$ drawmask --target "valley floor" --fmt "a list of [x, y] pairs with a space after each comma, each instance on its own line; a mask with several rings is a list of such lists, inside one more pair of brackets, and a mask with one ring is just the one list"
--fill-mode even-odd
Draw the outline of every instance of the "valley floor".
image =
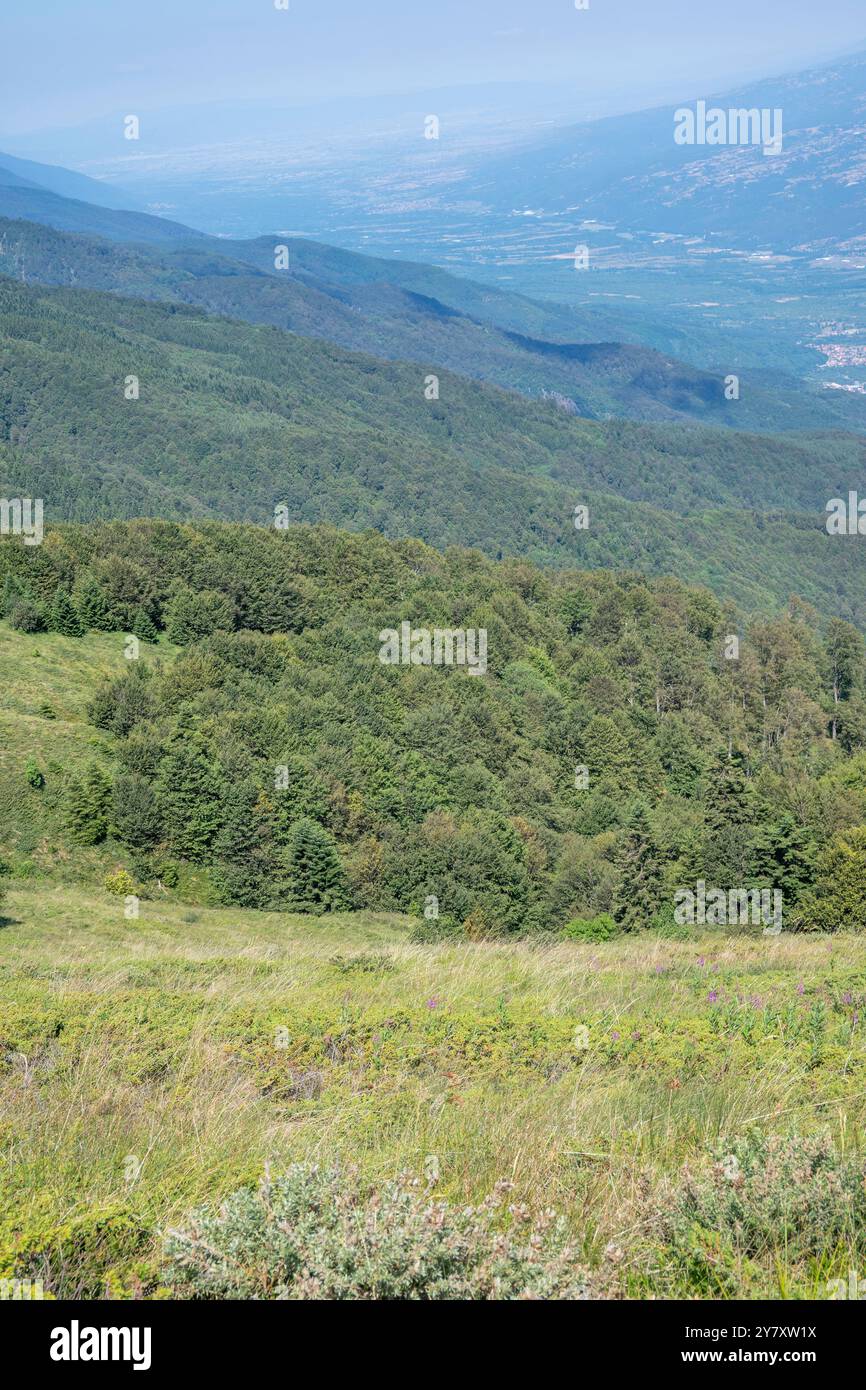
[[[122, 898], [18, 879], [0, 909], [0, 1124], [0, 1273], [37, 1272], [60, 1296], [150, 1296], [158, 1287], [158, 1233], [196, 1206], [297, 1161], [358, 1165], [365, 1182], [438, 1169], [440, 1193], [459, 1202], [481, 1200], [501, 1178], [514, 1183], [514, 1200], [538, 1209], [554, 1206], [567, 1217], [588, 1266], [604, 1269], [619, 1292], [643, 1297], [670, 1292], [665, 1252], [646, 1255], [645, 1211], [661, 1184], [679, 1182], [683, 1163], [700, 1167], [711, 1145], [752, 1129], [781, 1134], [827, 1132], [841, 1155], [856, 1158], [866, 1116], [866, 1053], [862, 1039], [866, 973], [862, 937], [713, 935], [683, 942], [638, 935], [602, 945], [497, 943], [413, 944], [411, 919], [362, 913], [318, 919], [144, 900], [137, 921], [124, 919]], [[715, 1288], [704, 1264], [697, 1296], [820, 1296], [828, 1277], [846, 1274], [851, 1251], [836, 1244], [816, 1260], [735, 1261]]]

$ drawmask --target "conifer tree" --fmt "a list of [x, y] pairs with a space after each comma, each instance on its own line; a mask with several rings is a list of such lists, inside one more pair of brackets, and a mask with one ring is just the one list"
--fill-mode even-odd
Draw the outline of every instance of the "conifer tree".
[[620, 876], [614, 895], [613, 916], [623, 930], [630, 931], [649, 926], [662, 902], [663, 875], [658, 852], [653, 838], [646, 804], [639, 800], [634, 805], [626, 826], [626, 834], [617, 857], [617, 866]]
[[49, 626], [50, 630], [66, 636], [81, 637], [84, 633], [84, 628], [68, 593], [59, 586], [54, 596], [49, 615]]
[[705, 792], [707, 804], [707, 823], [712, 830], [730, 824], [740, 825], [749, 820], [748, 785], [746, 761], [742, 753], [735, 749], [729, 757], [726, 750], [719, 750], [707, 774], [705, 785]]
[[98, 765], [92, 763], [87, 769], [83, 778], [73, 778], [67, 789], [66, 802], [66, 823], [72, 837], [81, 845], [95, 845], [104, 840], [108, 832], [109, 810], [111, 799], [111, 786], [106, 775]]
[[581, 741], [584, 760], [592, 777], [608, 779], [620, 785], [628, 779], [629, 754], [623, 735], [614, 720], [605, 715], [598, 715], [590, 719]]
[[75, 603], [79, 617], [86, 630], [109, 631], [115, 626], [108, 600], [103, 589], [93, 575], [88, 574], [75, 592]]
[[161, 820], [156, 795], [146, 779], [135, 773], [118, 775], [113, 788], [112, 822], [113, 832], [128, 848], [141, 853], [150, 850], [158, 843], [161, 833]]
[[287, 861], [290, 884], [290, 911], [319, 913], [344, 908], [349, 904], [343, 870], [334, 841], [326, 829], [311, 819], [304, 817], [297, 821], [291, 832]]
[[0, 612], [4, 616], [8, 616], [15, 604], [22, 596], [22, 586], [12, 574], [7, 574], [4, 580], [2, 594], [0, 598]]
[[284, 873], [278, 861], [271, 836], [272, 826], [269, 805], [253, 781], [243, 780], [228, 787], [223, 798], [220, 828], [213, 845], [213, 854], [219, 862], [213, 878], [223, 901], [253, 908], [264, 908], [278, 903], [280, 886]]
[[150, 643], [157, 642], [159, 634], [155, 625], [146, 610], [139, 608], [136, 613], [132, 628], [132, 633], [141, 640]]
[[741, 752], [734, 750], [730, 758], [725, 750], [719, 752], [705, 779], [705, 828], [703, 862], [703, 875], [712, 886], [727, 889], [743, 885], [749, 871], [751, 827], [753, 819], [746, 761]]
[[776, 825], [761, 824], [755, 830], [752, 841], [751, 872], [760, 883], [781, 889], [788, 901], [794, 900], [814, 877], [816, 850], [814, 838], [808, 830], [798, 824], [790, 813], [786, 813]]
[[175, 852], [195, 863], [205, 862], [220, 825], [221, 781], [203, 740], [182, 736], [162, 763], [157, 790], [166, 838]]

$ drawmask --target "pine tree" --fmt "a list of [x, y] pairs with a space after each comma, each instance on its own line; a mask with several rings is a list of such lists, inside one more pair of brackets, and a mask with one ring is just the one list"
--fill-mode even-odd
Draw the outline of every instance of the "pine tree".
[[707, 805], [707, 824], [712, 830], [728, 824], [740, 825], [749, 820], [747, 767], [743, 754], [736, 749], [729, 757], [726, 750], [720, 750], [716, 755], [714, 761], [707, 774], [705, 788], [705, 798]]
[[88, 575], [79, 586], [75, 594], [75, 601], [79, 617], [86, 630], [111, 631], [115, 625], [109, 603], [106, 594], [93, 575]]
[[98, 765], [92, 763], [87, 769], [83, 779], [75, 778], [68, 785], [66, 799], [66, 824], [73, 839], [83, 845], [95, 845], [104, 840], [108, 832], [109, 810], [111, 799], [111, 785], [106, 775]]
[[213, 844], [213, 855], [219, 861], [213, 877], [223, 901], [245, 907], [262, 908], [273, 905], [278, 901], [280, 884], [283, 874], [275, 856], [273, 842], [269, 839], [270, 821], [268, 804], [253, 781], [244, 780], [229, 787], [223, 797], [221, 826]]
[[132, 629], [132, 633], [141, 640], [150, 643], [158, 642], [159, 633], [148, 613], [143, 608], [139, 608], [136, 613]]
[[786, 813], [776, 825], [758, 825], [752, 840], [751, 872], [760, 884], [781, 889], [788, 901], [794, 900], [814, 877], [815, 869], [816, 847], [814, 839], [808, 830], [798, 824], [790, 813]]
[[754, 819], [752, 810], [746, 760], [739, 751], [735, 750], [729, 758], [725, 750], [719, 752], [706, 777], [704, 798], [706, 806], [702, 875], [713, 886], [725, 889], [744, 884], [749, 870], [751, 830]]
[[153, 848], [159, 841], [161, 834], [161, 820], [156, 795], [146, 779], [135, 773], [118, 775], [113, 789], [112, 824], [114, 834], [133, 851], [145, 852]]
[[162, 763], [157, 791], [166, 837], [174, 851], [193, 862], [201, 863], [207, 860], [212, 843], [219, 829], [221, 816], [221, 781], [203, 741], [184, 734]]
[[22, 587], [12, 574], [6, 574], [4, 581], [2, 595], [0, 599], [0, 612], [4, 616], [8, 616], [14, 606], [22, 596]]
[[589, 769], [591, 778], [606, 779], [621, 786], [628, 781], [629, 765], [629, 753], [624, 737], [614, 720], [604, 715], [598, 715], [590, 719], [581, 741], [584, 762]]
[[657, 742], [658, 751], [668, 791], [686, 797], [696, 797], [700, 789], [704, 760], [696, 742], [684, 724], [675, 717], [662, 723], [658, 733]]
[[320, 913], [344, 908], [349, 904], [343, 870], [333, 838], [322, 826], [308, 818], [300, 818], [292, 829], [287, 859], [290, 884], [290, 911]]
[[84, 629], [69, 594], [59, 586], [54, 596], [49, 615], [49, 626], [50, 630], [66, 636], [79, 637], [84, 636]]
[[649, 926], [662, 903], [663, 876], [659, 855], [652, 835], [647, 806], [638, 800], [634, 805], [626, 827], [626, 836], [616, 859], [620, 877], [613, 898], [613, 916], [623, 930], [629, 931]]

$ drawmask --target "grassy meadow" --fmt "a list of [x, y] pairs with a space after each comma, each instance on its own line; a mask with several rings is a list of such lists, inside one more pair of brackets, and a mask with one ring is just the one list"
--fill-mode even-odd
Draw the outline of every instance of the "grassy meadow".
[[[773, 1132], [829, 1132], [839, 1152], [856, 1157], [866, 1114], [866, 1061], [856, 1007], [866, 988], [862, 946], [853, 938], [708, 937], [688, 942], [635, 938], [604, 944], [411, 944], [409, 919], [362, 914], [317, 920], [143, 901], [137, 921], [124, 919], [121, 899], [21, 882], [8, 895], [0, 934], [3, 1156], [2, 1259], [11, 1268], [22, 1255], [60, 1289], [97, 1297], [102, 1280], [118, 1293], [154, 1292], [160, 1232], [192, 1207], [296, 1162], [356, 1164], [371, 1183], [437, 1163], [442, 1194], [459, 1202], [481, 1200], [501, 1178], [512, 1181], [515, 1201], [564, 1213], [590, 1267], [614, 1263], [617, 1287], [640, 1296], [652, 1293], [666, 1251], [646, 1245], [645, 1216], [653, 1196], [687, 1164], [700, 1164], [715, 1141], [756, 1128]], [[818, 1260], [788, 1265], [778, 1250], [764, 1268], [740, 1271], [739, 1294], [813, 1296], [828, 1277], [847, 1270], [848, 1251], [837, 1247]]]

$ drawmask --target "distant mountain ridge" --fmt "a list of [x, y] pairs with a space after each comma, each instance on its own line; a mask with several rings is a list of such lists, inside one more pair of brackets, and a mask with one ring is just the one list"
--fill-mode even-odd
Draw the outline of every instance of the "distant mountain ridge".
[[[442, 549], [454, 544], [549, 564], [669, 574], [706, 585], [753, 611], [779, 610], [794, 592], [823, 612], [866, 625], [866, 558], [858, 545], [825, 533], [824, 503], [864, 473], [866, 443], [846, 435], [784, 440], [688, 426], [585, 422], [553, 406], [442, 372], [440, 400], [426, 398], [424, 370], [408, 362], [388, 362], [269, 327], [212, 317], [177, 303], [157, 304], [90, 291], [31, 287], [0, 278], [0, 475], [5, 496], [44, 497], [47, 522], [150, 515], [184, 520], [213, 517], [273, 524], [275, 506], [285, 505], [288, 519], [419, 538]], [[589, 506], [590, 527], [575, 527], [576, 505]], [[139, 399], [127, 399], [124, 386], [134, 376]]]
[[135, 195], [101, 180], [92, 178], [60, 166], [48, 165], [10, 155], [0, 151], [0, 183], [6, 183], [5, 176], [11, 174], [27, 185], [38, 187], [61, 197], [85, 201], [94, 205], [118, 210], [141, 211]]
[[[584, 217], [668, 233], [715, 235], [745, 247], [839, 244], [855, 238], [865, 242], [863, 183], [866, 178], [866, 49], [833, 62], [722, 93], [696, 92], [676, 104], [558, 130], [505, 157], [494, 157], [471, 171], [475, 196], [493, 208], [542, 207], [549, 211], [570, 207]], [[761, 147], [749, 144], [681, 145], [674, 142], [675, 109], [693, 107], [700, 98], [711, 108], [783, 112], [782, 152], [766, 158]]]
[[[477, 285], [431, 267], [374, 259], [297, 238], [228, 242], [161, 219], [73, 202], [17, 182], [3, 184], [0, 172], [0, 213], [25, 207], [37, 221], [0, 218], [0, 272], [25, 282], [86, 288], [191, 304], [208, 312], [278, 327], [386, 358], [416, 361], [434, 372], [443, 367], [529, 395], [552, 395], [577, 414], [592, 418], [619, 417], [659, 421], [694, 420], [727, 427], [757, 430], [840, 428], [866, 431], [866, 398], [805, 392], [798, 381], [781, 377], [767, 388], [755, 373], [740, 384], [738, 399], [726, 399], [724, 377], [688, 366], [649, 348], [613, 342], [574, 342], [582, 326], [578, 314]], [[285, 244], [289, 269], [275, 270], [275, 245]], [[110, 234], [96, 241], [90, 232], [96, 226]]]
[[[111, 203], [101, 205], [83, 198], [62, 194], [32, 180], [3, 164], [4, 156], [0, 155], [0, 202], [4, 215], [40, 223], [67, 231], [92, 234], [118, 240], [140, 240], [145, 243], [188, 239], [189, 229], [146, 213], [115, 206]], [[20, 166], [26, 161], [14, 161]]]

